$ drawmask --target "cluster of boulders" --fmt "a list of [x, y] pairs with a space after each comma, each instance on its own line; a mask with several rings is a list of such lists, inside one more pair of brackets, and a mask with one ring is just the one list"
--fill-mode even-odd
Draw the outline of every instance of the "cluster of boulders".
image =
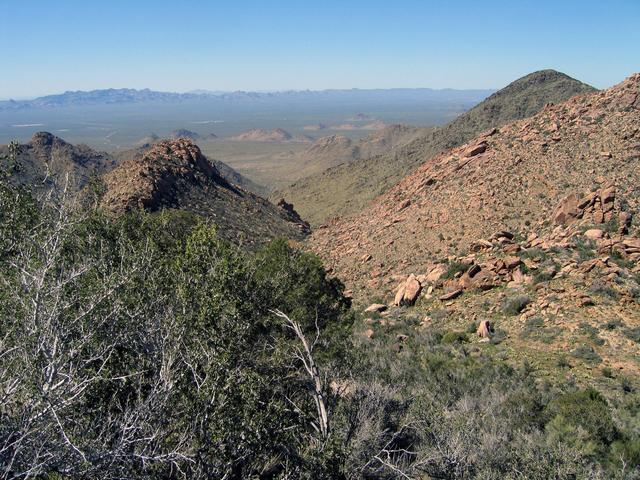
[[[506, 255], [481, 261], [473, 254], [464, 257], [451, 258], [449, 263], [434, 264], [428, 267], [426, 273], [418, 275], [412, 274], [401, 281], [397, 288], [392, 305], [397, 306], [414, 305], [422, 292], [426, 298], [433, 298], [436, 289], [443, 289], [438, 299], [442, 301], [452, 300], [459, 296], [466, 290], [487, 290], [503, 284], [514, 286], [530, 283], [532, 278], [521, 270], [523, 263], [521, 259], [512, 255]], [[513, 235], [508, 232], [500, 232], [496, 238], [513, 239]], [[446, 275], [452, 267], [458, 270], [450, 275]], [[506, 248], [513, 244], [509, 243]]]
[[204, 178], [219, 182], [223, 182], [221, 175], [215, 167], [202, 153], [198, 146], [188, 139], [180, 138], [173, 140], [165, 140], [154, 144], [140, 157], [131, 158], [125, 161], [117, 168], [106, 174], [103, 178], [106, 189], [100, 204], [105, 208], [116, 213], [122, 213], [138, 207], [155, 209], [159, 206], [164, 198], [173, 196], [178, 182], [182, 181], [197, 183]]
[[[630, 213], [616, 209], [615, 205], [616, 195], [616, 190], [615, 186], [608, 186], [608, 187], [598, 190], [580, 198], [574, 193], [567, 196], [559, 203], [554, 212], [553, 219], [556, 225], [567, 225], [578, 221], [583, 224], [599, 224], [608, 223], [617, 217], [619, 225], [619, 233], [623, 234], [627, 233], [629, 226], [631, 225], [632, 217]], [[597, 236], [597, 229], [593, 229], [592, 233]]]
[[[640, 238], [628, 234], [632, 217], [630, 213], [619, 210], [615, 202], [616, 187], [609, 186], [580, 199], [576, 196], [570, 196], [559, 203], [553, 219], [562, 223], [544, 234], [531, 233], [525, 240], [518, 240], [512, 232], [502, 230], [496, 232], [487, 239], [479, 239], [472, 244], [468, 255], [460, 257], [450, 257], [446, 263], [438, 263], [428, 266], [423, 274], [412, 274], [402, 279], [396, 289], [392, 306], [411, 306], [422, 296], [427, 299], [435, 298], [448, 303], [468, 290], [488, 290], [498, 286], [514, 288], [533, 283], [535, 273], [548, 280], [560, 275], [585, 275], [597, 270], [599, 278], [612, 281], [623, 274], [620, 266], [610, 258], [614, 255], [619, 255], [636, 264], [628, 269], [634, 272], [640, 272]], [[581, 261], [569, 255], [551, 265], [541, 264], [534, 251], [552, 252], [556, 249], [574, 250], [581, 244], [577, 236], [593, 243], [587, 245], [598, 258]], [[586, 227], [609, 221], [615, 218], [619, 219], [619, 227], [612, 234], [610, 226], [606, 229]], [[365, 312], [382, 312], [388, 308], [386, 304], [373, 304]], [[592, 305], [592, 299], [586, 295], [578, 299], [580, 306]], [[491, 330], [485, 325], [482, 332]], [[528, 250], [535, 254], [525, 254]]]

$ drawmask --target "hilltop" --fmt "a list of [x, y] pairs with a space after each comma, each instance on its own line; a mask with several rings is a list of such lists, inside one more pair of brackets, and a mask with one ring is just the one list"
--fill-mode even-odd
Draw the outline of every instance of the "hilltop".
[[292, 209], [278, 207], [254, 194], [228, 182], [190, 139], [178, 139], [158, 142], [142, 153], [124, 161], [115, 169], [103, 176], [105, 192], [101, 200], [101, 207], [115, 214], [120, 214], [140, 207], [153, 212], [163, 209], [178, 209], [201, 215], [210, 219], [218, 226], [220, 235], [228, 240], [249, 247], [262, 244], [275, 237], [302, 238], [309, 230]]
[[[72, 186], [83, 186], [92, 175], [98, 175], [107, 171], [114, 167], [118, 158], [108, 153], [96, 151], [85, 145], [73, 145], [48, 132], [39, 132], [34, 134], [30, 141], [20, 145], [20, 153], [17, 159], [17, 169], [12, 176], [17, 183], [33, 185], [51, 184], [54, 180], [61, 182], [68, 174]], [[0, 154], [7, 152], [7, 146], [0, 146]]]
[[564, 74], [551, 70], [544, 70], [527, 75], [495, 93], [444, 127], [426, 130], [423, 135], [413, 139], [401, 148], [387, 152], [372, 152], [347, 165], [341, 165], [299, 180], [287, 188], [281, 190], [278, 194], [294, 204], [299, 212], [315, 226], [329, 218], [354, 212], [362, 208], [372, 199], [390, 188], [418, 166], [440, 151], [462, 144], [486, 129], [500, 126], [507, 122], [528, 117], [540, 110], [547, 103], [557, 103], [576, 95], [591, 92], [595, 89]]
[[198, 140], [202, 138], [201, 135], [196, 132], [187, 129], [181, 128], [182, 129], [177, 129], [171, 132], [170, 137], [174, 139], [182, 138], [186, 138], [192, 140]]
[[270, 131], [262, 129], [252, 129], [231, 137], [232, 140], [241, 141], [270, 142], [279, 142], [292, 141], [293, 137], [290, 133], [281, 128], [277, 128]]

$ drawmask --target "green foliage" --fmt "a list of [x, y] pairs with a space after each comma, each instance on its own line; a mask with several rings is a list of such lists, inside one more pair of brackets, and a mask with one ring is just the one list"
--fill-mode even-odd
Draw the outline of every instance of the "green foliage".
[[607, 297], [613, 300], [617, 300], [619, 297], [619, 293], [612, 287], [606, 284], [601, 281], [595, 281], [589, 289], [590, 293], [603, 297]]
[[469, 267], [469, 265], [461, 262], [453, 262], [448, 264], [447, 270], [441, 277], [442, 280], [447, 280], [455, 277], [456, 274], [465, 272]]
[[470, 342], [467, 333], [463, 332], [459, 332], [451, 331], [453, 332], [448, 332], [442, 336], [441, 343], [448, 345], [452, 345], [465, 343]]
[[518, 295], [516, 296], [508, 297], [503, 300], [501, 307], [502, 312], [506, 315], [516, 315], [522, 311], [531, 301], [529, 297], [525, 295]]
[[[214, 227], [196, 216], [173, 210], [153, 215], [137, 211], [114, 220], [97, 212], [78, 211], [54, 202], [40, 206], [18, 188], [2, 182], [1, 215], [7, 220], [0, 231], [3, 253], [0, 259], [0, 315], [0, 383], [17, 382], [1, 410], [0, 445], [21, 432], [20, 448], [12, 466], [17, 473], [39, 464], [36, 474], [95, 478], [118, 471], [120, 477], [174, 478], [171, 472], [182, 471], [187, 478], [247, 478], [268, 472], [268, 476], [286, 476], [335, 477], [341, 467], [341, 449], [333, 442], [318, 437], [313, 427], [316, 409], [309, 391], [309, 376], [295, 353], [300, 343], [269, 310], [279, 308], [303, 324], [311, 342], [318, 335], [316, 360], [323, 366], [322, 378], [329, 378], [332, 364], [350, 365], [347, 335], [353, 320], [348, 300], [342, 296], [342, 285], [327, 277], [317, 258], [277, 242], [256, 255], [245, 253], [219, 239]], [[28, 208], [20, 209], [14, 198], [19, 198]], [[324, 396], [333, 401], [326, 382]], [[22, 228], [3, 228], [13, 222]], [[59, 434], [62, 427], [68, 440]]]
[[611, 416], [610, 408], [602, 395], [594, 389], [589, 389], [565, 394], [551, 401], [545, 410], [546, 428], [553, 439], [560, 440], [564, 443], [572, 444], [589, 456], [603, 454], [615, 439], [619, 439], [619, 433]]
[[602, 362], [602, 359], [591, 346], [587, 345], [580, 345], [571, 351], [571, 355], [576, 358], [580, 359], [588, 363], [594, 364]]

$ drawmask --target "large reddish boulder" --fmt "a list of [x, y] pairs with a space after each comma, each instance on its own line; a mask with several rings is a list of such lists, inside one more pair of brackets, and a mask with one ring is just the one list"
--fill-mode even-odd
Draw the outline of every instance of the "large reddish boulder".
[[400, 284], [396, 293], [393, 304], [397, 306], [406, 305], [413, 305], [417, 300], [422, 289], [422, 285], [413, 273], [407, 279]]
[[578, 203], [580, 202], [576, 194], [572, 193], [560, 201], [555, 210], [553, 215], [553, 219], [556, 224], [563, 225], [569, 223], [577, 218], [579, 214]]

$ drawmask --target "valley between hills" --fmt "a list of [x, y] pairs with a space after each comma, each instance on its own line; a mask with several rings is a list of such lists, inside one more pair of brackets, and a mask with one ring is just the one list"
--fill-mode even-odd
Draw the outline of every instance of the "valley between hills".
[[[312, 478], [637, 478], [640, 457], [640, 187], [640, 73], [602, 91], [555, 71], [546, 69], [520, 78], [442, 125], [389, 124], [362, 113], [337, 126], [309, 123], [293, 134], [284, 128], [257, 128], [223, 138], [180, 128], [166, 137], [148, 135], [129, 148], [101, 151], [40, 131], [29, 140], [0, 147], [0, 155], [12, 161], [3, 178], [4, 225], [0, 243], [5, 260], [4, 306], [64, 320], [66, 339], [95, 356], [82, 372], [107, 370], [116, 357], [128, 366], [143, 358], [145, 368], [135, 380], [118, 376], [126, 387], [106, 409], [95, 401], [104, 423], [126, 415], [146, 415], [144, 430], [160, 424], [161, 438], [183, 456], [153, 464], [170, 479], [169, 465], [179, 465], [195, 477], [246, 478], [297, 478], [300, 471], [312, 471]], [[96, 429], [94, 450], [113, 448], [123, 459], [138, 440], [123, 443]], [[197, 413], [201, 409], [217, 419], [215, 432], [232, 432], [213, 441], [189, 436], [208, 420]], [[101, 339], [84, 340], [83, 319], [96, 315]], [[74, 402], [93, 380], [70, 387], [62, 401]], [[112, 334], [130, 340], [121, 347], [96, 347]], [[143, 444], [160, 459], [166, 444], [156, 441]], [[12, 397], [15, 412], [31, 387], [25, 383], [23, 393]], [[324, 399], [329, 398], [334, 421], [330, 435]], [[87, 418], [79, 416], [69, 424], [76, 436]], [[300, 442], [291, 432], [300, 427], [313, 442]], [[48, 285], [41, 308], [29, 302]], [[147, 408], [146, 391], [162, 408]], [[311, 353], [315, 359], [327, 367], [321, 380]], [[35, 357], [28, 355], [12, 360], [27, 366]], [[305, 369], [296, 370], [286, 358], [299, 359]], [[498, 450], [505, 463], [486, 460]], [[65, 368], [80, 368], [65, 357]], [[102, 465], [98, 456], [86, 464]], [[524, 465], [532, 476], [518, 473]]]

